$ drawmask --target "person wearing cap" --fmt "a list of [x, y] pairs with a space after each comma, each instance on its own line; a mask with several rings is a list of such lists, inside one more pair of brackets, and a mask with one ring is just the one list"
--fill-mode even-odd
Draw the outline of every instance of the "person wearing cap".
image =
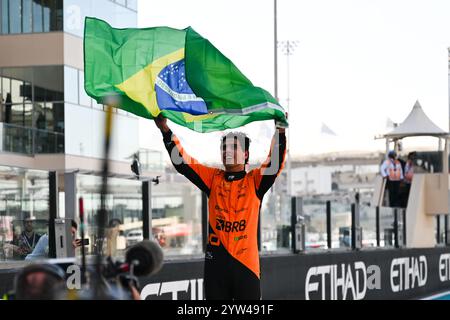
[[[40, 239], [36, 245], [33, 251], [25, 257], [25, 260], [39, 260], [48, 258], [49, 250], [49, 238], [48, 234], [44, 234]], [[71, 228], [72, 244], [74, 249], [75, 249], [81, 246], [81, 239], [76, 239], [76, 236], [78, 228], [78, 224], [73, 220], [71, 220]]]
[[390, 151], [388, 154], [388, 158], [382, 164], [380, 169], [381, 175], [386, 181], [386, 188], [389, 192], [389, 207], [399, 207], [401, 204], [400, 193], [399, 195], [400, 188], [400, 184], [404, 177], [402, 167], [400, 162], [397, 158], [397, 155], [395, 151]]

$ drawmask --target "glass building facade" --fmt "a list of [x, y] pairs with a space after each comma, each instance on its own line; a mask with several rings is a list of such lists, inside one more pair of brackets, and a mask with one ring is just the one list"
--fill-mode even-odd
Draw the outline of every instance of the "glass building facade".
[[83, 24], [85, 16], [95, 16], [113, 23], [121, 21], [125, 25], [129, 25], [130, 20], [136, 22], [137, 0], [98, 0], [94, 1], [88, 0], [0, 0], [0, 34], [41, 33], [41, 32], [64, 31], [82, 36]]
[[[0, 151], [31, 155], [38, 154], [67, 154], [86, 157], [101, 158], [102, 143], [100, 133], [105, 108], [86, 95], [84, 88], [84, 75], [81, 58], [77, 66], [67, 61], [67, 56], [76, 56], [82, 54], [82, 41], [85, 16], [94, 16], [107, 21], [115, 27], [137, 27], [137, 0], [0, 0], [0, 35], [17, 35], [19, 40], [21, 34], [43, 34], [53, 32], [63, 33], [76, 37], [70, 41], [75, 44], [75, 53], [64, 52], [64, 64], [33, 66], [18, 66], [3, 68], [0, 61]], [[120, 110], [116, 110], [119, 120], [115, 139], [117, 143], [113, 146], [112, 159], [122, 161], [138, 150], [138, 139], [123, 139], [125, 133], [138, 137], [138, 126], [136, 117]], [[54, 52], [69, 49], [52, 47], [47, 49]], [[60, 45], [62, 47], [66, 45], [64, 40]], [[82, 127], [86, 130], [78, 130]]]
[[152, 187], [152, 232], [155, 239], [160, 243], [166, 257], [175, 258], [179, 256], [194, 255], [202, 254], [203, 250], [202, 245], [202, 221], [201, 217], [202, 209], [202, 195], [200, 190], [188, 181], [184, 177], [175, 175], [173, 182], [158, 185]]
[[64, 0], [64, 32], [66, 32], [79, 37], [83, 37], [84, 31], [84, 21], [86, 16], [93, 16], [106, 21], [116, 28], [123, 28], [137, 26], [137, 1], [125, 0], [118, 0], [114, 1], [110, 0]]
[[[102, 129], [105, 108], [86, 95], [84, 88], [84, 76], [82, 59], [84, 20], [86, 16], [93, 16], [105, 20], [115, 27], [137, 27], [137, 0], [0, 0], [0, 49], [4, 45], [24, 46], [33, 41], [46, 43], [39, 46], [40, 50], [30, 55], [22, 55], [8, 62], [2, 59], [0, 63], [0, 153], [31, 156], [45, 154], [51, 156], [45, 159], [48, 166], [52, 167], [51, 161], [60, 161], [54, 155], [74, 156], [89, 160], [101, 159], [103, 150]], [[49, 187], [48, 172], [2, 166], [0, 170], [0, 260], [22, 260], [12, 248], [18, 235], [24, 230], [26, 217], [33, 216], [33, 226], [41, 236], [46, 233], [49, 216], [48, 199]], [[142, 226], [142, 201], [141, 182], [118, 178], [111, 180], [110, 208], [112, 221], [120, 222], [121, 230], [113, 242], [118, 245], [113, 254], [121, 254], [121, 239], [133, 237]], [[112, 160], [126, 162], [131, 154], [139, 151], [137, 117], [116, 109], [115, 122], [111, 156]], [[99, 204], [99, 176], [79, 174], [78, 196], [85, 197], [88, 222], [88, 237], [92, 238], [96, 232], [95, 217]], [[60, 196], [59, 212], [64, 214], [65, 209], [64, 198]], [[53, 57], [50, 59], [33, 59], [39, 55]], [[133, 240], [126, 240], [124, 245], [129, 245]], [[91, 244], [95, 245], [97, 239], [91, 239]], [[30, 60], [43, 61], [36, 64]], [[60, 179], [64, 172], [59, 171]]]
[[[108, 255], [122, 257], [128, 247], [138, 242], [143, 240], [142, 207], [142, 183], [136, 180], [112, 178], [108, 180], [109, 193], [106, 202], [106, 207], [108, 214], [105, 246], [103, 251]], [[77, 174], [77, 198], [82, 197], [84, 202], [86, 228], [85, 235], [89, 240], [90, 244], [87, 248], [86, 254], [92, 254], [95, 252], [95, 246], [99, 243], [96, 238], [98, 233], [97, 224], [97, 212], [100, 207], [100, 193], [102, 178], [97, 176]]]
[[[152, 187], [151, 201], [152, 205], [151, 221], [153, 238], [160, 244], [167, 259], [181, 256], [202, 254], [201, 199], [201, 192], [194, 186], [181, 179], [173, 184], [161, 184]], [[126, 249], [144, 239], [143, 229], [142, 182], [132, 179], [112, 178], [108, 180], [109, 193], [105, 203], [108, 213], [106, 235], [103, 249], [106, 254], [122, 258]], [[91, 244], [87, 248], [87, 254], [95, 253], [95, 246], [98, 242], [96, 238], [98, 233], [97, 226], [97, 211], [100, 206], [100, 195], [101, 177], [81, 174], [77, 174], [76, 178], [77, 184], [77, 198], [82, 197], [84, 202], [86, 225], [86, 236]]]
[[0, 143], [1, 151], [27, 154], [64, 153], [64, 78], [62, 66], [38, 66], [36, 67], [10, 68], [0, 68], [0, 115], [2, 139]]
[[[24, 260], [27, 254], [31, 253], [30, 246], [36, 245], [39, 237], [48, 233], [49, 207], [49, 172], [8, 167], [0, 167], [0, 261], [20, 260]], [[28, 232], [30, 243], [23, 242], [21, 236], [26, 232]]]
[[63, 28], [63, 2], [60, 0], [0, 0], [0, 16], [1, 20], [0, 27], [0, 34], [35, 33], [57, 31], [61, 31]]
[[[102, 157], [103, 144], [100, 128], [104, 118], [104, 106], [98, 104], [85, 93], [84, 86], [84, 70], [79, 66], [65, 64], [64, 70], [65, 116], [65, 153], [71, 155], [98, 158]], [[81, 41], [84, 33], [84, 21], [86, 16], [93, 16], [106, 21], [114, 27], [120, 28], [131, 27], [137, 27], [137, 1], [128, 0], [124, 1], [100, 0], [63, 0], [63, 32]], [[115, 109], [118, 121], [115, 127], [111, 156], [113, 160], [123, 161], [138, 151], [139, 147], [137, 138], [139, 134], [137, 117], [119, 109]], [[85, 130], [79, 130], [80, 126]], [[130, 137], [137, 137], [131, 140]]]

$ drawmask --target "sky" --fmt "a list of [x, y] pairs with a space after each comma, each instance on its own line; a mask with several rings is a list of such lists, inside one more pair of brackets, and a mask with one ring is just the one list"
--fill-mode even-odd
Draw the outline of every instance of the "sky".
[[[367, 151], [385, 150], [384, 140], [374, 140], [374, 136], [387, 132], [387, 118], [398, 123], [404, 121], [417, 99], [431, 120], [446, 131], [449, 126], [449, 103], [448, 48], [450, 44], [450, 0], [278, 0], [278, 41], [297, 41], [297, 45], [289, 59], [289, 74], [287, 70], [287, 57], [280, 50], [278, 59], [279, 99], [285, 110], [289, 91], [290, 148], [292, 157], [334, 152]], [[190, 26], [210, 41], [224, 54], [256, 85], [274, 93], [273, 0], [139, 0], [138, 27], [165, 26], [183, 28]], [[223, 133], [202, 134], [171, 124], [172, 129], [180, 138], [187, 151], [202, 161], [219, 162], [219, 138]], [[274, 129], [273, 122], [266, 121], [254, 123], [239, 129], [249, 134], [252, 141], [250, 152], [252, 159], [261, 159], [267, 154]], [[160, 138], [151, 120], [140, 120], [140, 143], [143, 148], [162, 149]], [[437, 144], [429, 140], [408, 142], [410, 147], [423, 144], [434, 149]], [[337, 135], [324, 134], [321, 130], [324, 124]]]

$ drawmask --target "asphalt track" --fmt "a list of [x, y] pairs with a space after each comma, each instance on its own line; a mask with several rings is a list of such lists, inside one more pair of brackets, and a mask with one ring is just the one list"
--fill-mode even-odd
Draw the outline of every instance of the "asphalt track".
[[442, 292], [438, 294], [433, 295], [423, 299], [424, 300], [450, 300], [450, 291], [445, 291], [447, 292]]

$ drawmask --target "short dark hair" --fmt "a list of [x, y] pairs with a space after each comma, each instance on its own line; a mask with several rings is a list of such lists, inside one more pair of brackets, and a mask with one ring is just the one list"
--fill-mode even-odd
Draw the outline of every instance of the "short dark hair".
[[397, 157], [397, 153], [396, 152], [392, 150], [392, 152], [391, 150], [388, 154], [388, 157], [394, 159]]
[[78, 230], [78, 225], [75, 220], [71, 220], [71, 226], [76, 229]]
[[[251, 141], [250, 139], [245, 133], [241, 132], [230, 132], [222, 136], [221, 142], [222, 146], [229, 139], [234, 139], [235, 142], [236, 140], [240, 141], [240, 144], [243, 152], [249, 152], [250, 143]], [[245, 164], [247, 164], [249, 159], [249, 157], [247, 157], [245, 161]], [[241, 142], [244, 141], [244, 143]]]

